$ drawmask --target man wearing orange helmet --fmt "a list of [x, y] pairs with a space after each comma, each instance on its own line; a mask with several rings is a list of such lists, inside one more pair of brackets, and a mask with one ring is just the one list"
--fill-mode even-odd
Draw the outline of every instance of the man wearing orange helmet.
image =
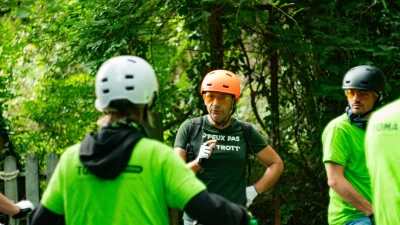
[[[231, 117], [235, 111], [237, 102], [240, 95], [240, 82], [237, 76], [232, 72], [225, 70], [216, 70], [207, 74], [204, 78], [201, 88], [201, 92], [208, 114], [201, 117], [190, 120], [186, 120], [180, 127], [174, 144], [175, 152], [187, 161], [187, 166], [197, 173], [197, 177], [205, 183], [209, 192], [218, 194], [233, 202], [249, 207], [256, 196], [262, 193], [273, 185], [278, 179], [283, 170], [283, 162], [275, 151], [269, 146], [260, 133], [249, 124], [240, 121]], [[248, 158], [248, 154], [254, 154], [267, 168], [263, 177], [253, 185], [246, 187], [246, 162]], [[184, 218], [185, 224], [191, 224], [194, 222], [185, 213]], [[242, 124], [246, 124], [250, 132], [246, 132], [246, 125]]]

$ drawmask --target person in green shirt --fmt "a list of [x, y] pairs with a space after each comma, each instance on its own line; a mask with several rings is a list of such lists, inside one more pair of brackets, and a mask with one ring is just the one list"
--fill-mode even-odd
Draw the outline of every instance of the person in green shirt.
[[342, 88], [344, 89], [348, 102], [345, 113], [331, 121], [325, 128], [322, 135], [323, 151], [323, 161], [325, 165], [328, 180], [330, 200], [328, 210], [328, 221], [330, 225], [369, 225], [374, 224], [373, 219], [373, 210], [371, 202], [371, 192], [370, 179], [366, 165], [364, 142], [366, 125], [371, 114], [377, 107], [383, 104], [383, 98], [386, 86], [385, 76], [377, 67], [366, 65], [351, 68], [344, 76]]
[[29, 219], [30, 225], [53, 225], [57, 224], [78, 225], [157, 225], [168, 224], [168, 207], [181, 209], [186, 211], [201, 224], [248, 224], [250, 218], [245, 208], [227, 201], [219, 196], [208, 193], [204, 184], [196, 178], [194, 174], [174, 152], [171, 147], [147, 137], [147, 133], [141, 124], [152, 123], [150, 111], [158, 92], [158, 85], [156, 76], [152, 68], [144, 59], [134, 56], [119, 56], [107, 60], [100, 68], [96, 76], [96, 96], [95, 107], [106, 115], [97, 122], [101, 127], [97, 133], [90, 133], [80, 143], [70, 147], [63, 154], [42, 197], [40, 205], [33, 212]]
[[[244, 130], [242, 126], [242, 122], [232, 117], [235, 111], [237, 102], [240, 95], [240, 82], [237, 76], [230, 71], [224, 70], [213, 70], [204, 77], [201, 87], [201, 92], [208, 114], [201, 117], [200, 128], [194, 140], [190, 140], [194, 132], [191, 128], [193, 121], [189, 119], [182, 123], [178, 131], [175, 141], [174, 148], [176, 153], [181, 156], [184, 161], [187, 161], [187, 166], [196, 172], [198, 178], [205, 183], [209, 192], [220, 195], [233, 202], [248, 207], [251, 205], [255, 197], [262, 193], [272, 186], [278, 179], [283, 171], [284, 167], [282, 160], [279, 156], [264, 139], [260, 133], [251, 126], [250, 128], [251, 144], [251, 151], [246, 144]], [[254, 154], [267, 168], [263, 177], [253, 185], [246, 186], [246, 161], [248, 158], [248, 154]], [[184, 224], [189, 225], [194, 222], [186, 212], [184, 216]], [[205, 149], [204, 144], [203, 143], [210, 142], [214, 144]], [[193, 155], [197, 157], [189, 157]]]
[[4, 213], [11, 216], [15, 219], [25, 219], [26, 216], [32, 211], [34, 207], [32, 203], [30, 201], [24, 200], [17, 203], [14, 203], [7, 198], [2, 194], [0, 192], [0, 212]]
[[384, 107], [373, 114], [370, 119], [367, 129], [365, 142], [367, 165], [371, 179], [372, 193], [372, 199], [375, 222], [379, 225], [389, 225], [400, 224], [400, 161], [400, 98], [398, 100]]

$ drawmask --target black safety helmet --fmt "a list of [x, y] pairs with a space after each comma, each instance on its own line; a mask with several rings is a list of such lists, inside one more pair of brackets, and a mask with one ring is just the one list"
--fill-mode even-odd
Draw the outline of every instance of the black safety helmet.
[[342, 89], [352, 89], [371, 90], [375, 92], [380, 96], [382, 96], [386, 89], [386, 80], [382, 72], [377, 68], [373, 66], [365, 65], [360, 65], [362, 66], [357, 66], [349, 70], [345, 75], [343, 80]]

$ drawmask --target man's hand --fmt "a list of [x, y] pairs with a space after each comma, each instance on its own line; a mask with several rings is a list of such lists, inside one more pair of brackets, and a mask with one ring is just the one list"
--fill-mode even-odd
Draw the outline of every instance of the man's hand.
[[24, 200], [17, 203], [15, 204], [20, 208], [20, 212], [12, 216], [13, 219], [26, 219], [27, 216], [34, 208], [33, 204], [29, 201]]
[[196, 159], [198, 164], [201, 166], [204, 166], [208, 158], [209, 159], [211, 157], [213, 150], [216, 144], [216, 140], [209, 140], [201, 145], [197, 159]]
[[246, 207], [248, 207], [252, 204], [254, 199], [258, 196], [258, 193], [253, 184], [252, 186], [250, 186], [246, 187], [246, 194], [247, 200]]

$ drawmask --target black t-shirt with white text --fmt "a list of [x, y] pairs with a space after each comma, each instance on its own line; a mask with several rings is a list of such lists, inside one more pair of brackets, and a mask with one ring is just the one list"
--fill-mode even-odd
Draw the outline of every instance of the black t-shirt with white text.
[[[216, 146], [211, 156], [206, 165], [197, 172], [197, 177], [205, 183], [209, 192], [220, 195], [233, 202], [242, 205], [246, 205], [246, 196], [245, 192], [246, 184], [246, 159], [247, 147], [242, 127], [240, 121], [232, 118], [232, 123], [226, 128], [222, 130], [216, 129], [208, 120], [207, 115], [203, 117], [203, 123], [194, 143], [194, 155], [197, 157], [201, 144], [209, 140], [217, 140]], [[186, 149], [189, 132], [191, 124], [191, 120], [186, 120], [180, 127], [173, 147], [178, 148]], [[257, 153], [264, 149], [268, 144], [260, 133], [252, 127], [251, 142], [252, 152]]]

